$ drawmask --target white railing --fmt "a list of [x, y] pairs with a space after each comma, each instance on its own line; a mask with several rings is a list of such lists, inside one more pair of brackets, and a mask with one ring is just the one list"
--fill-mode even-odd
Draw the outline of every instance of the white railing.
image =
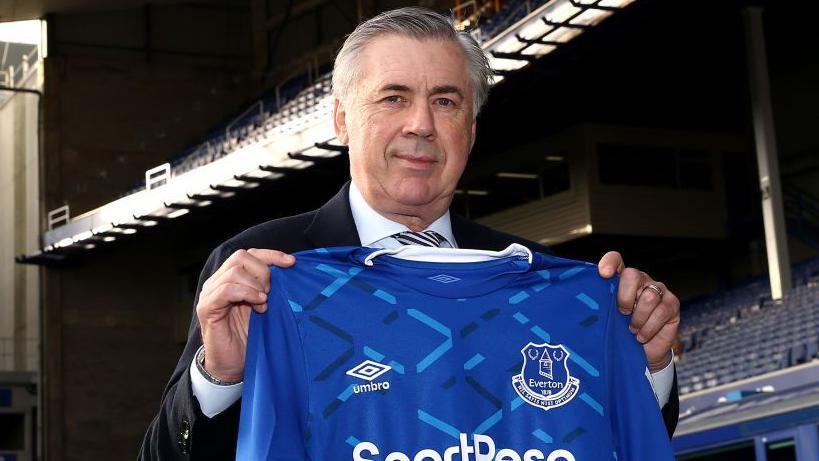
[[38, 49], [35, 45], [30, 52], [22, 56], [19, 66], [9, 65], [6, 78], [7, 85], [11, 87], [19, 87], [26, 82], [38, 66], [39, 61], [38, 56]]
[[[23, 55], [18, 66], [10, 65], [5, 69], [0, 69], [0, 85], [12, 88], [31, 88], [30, 80], [34, 76], [36, 76], [40, 67], [38, 49], [35, 45], [30, 52]], [[0, 108], [13, 96], [13, 92], [0, 90]]]

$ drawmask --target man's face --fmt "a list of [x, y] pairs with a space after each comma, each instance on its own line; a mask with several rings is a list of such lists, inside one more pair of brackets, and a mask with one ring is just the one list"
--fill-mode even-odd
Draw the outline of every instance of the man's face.
[[359, 53], [359, 77], [354, 94], [336, 102], [334, 117], [336, 132], [341, 142], [349, 145], [352, 178], [370, 204], [381, 212], [423, 216], [422, 210], [435, 210], [436, 214], [448, 208], [474, 142], [475, 127], [472, 89], [468, 75], [466, 58], [458, 45], [449, 41], [420, 40], [394, 35], [386, 35], [373, 40]]

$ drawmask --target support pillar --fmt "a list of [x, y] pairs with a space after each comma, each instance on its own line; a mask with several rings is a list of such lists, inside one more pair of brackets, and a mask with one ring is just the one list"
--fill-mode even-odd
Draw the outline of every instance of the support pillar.
[[791, 286], [791, 275], [783, 200], [776, 145], [774, 123], [770, 92], [762, 13], [762, 7], [750, 6], [745, 9], [745, 29], [750, 90], [756, 153], [758, 164], [766, 247], [772, 298], [781, 299]]

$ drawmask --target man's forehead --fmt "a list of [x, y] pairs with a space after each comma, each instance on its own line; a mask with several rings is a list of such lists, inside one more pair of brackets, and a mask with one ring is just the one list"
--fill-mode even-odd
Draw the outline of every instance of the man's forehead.
[[469, 83], [466, 60], [463, 51], [458, 44], [446, 40], [426, 39], [422, 40], [396, 35], [387, 35], [373, 39], [362, 51], [360, 63], [362, 73], [360, 82], [369, 91], [378, 91], [392, 85], [403, 85], [412, 90], [423, 90], [435, 87], [456, 87], [465, 92]]

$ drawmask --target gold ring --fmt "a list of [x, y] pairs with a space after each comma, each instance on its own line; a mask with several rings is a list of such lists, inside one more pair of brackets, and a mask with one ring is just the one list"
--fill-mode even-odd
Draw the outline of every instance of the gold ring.
[[658, 296], [661, 301], [664, 295], [664, 291], [656, 285], [652, 283], [651, 283], [645, 287], [644, 290], [646, 289], [650, 289], [654, 291]]

